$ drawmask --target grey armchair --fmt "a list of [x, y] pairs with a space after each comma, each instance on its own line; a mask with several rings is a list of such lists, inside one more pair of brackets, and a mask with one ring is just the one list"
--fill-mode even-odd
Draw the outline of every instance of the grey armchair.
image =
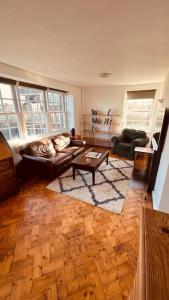
[[134, 159], [134, 151], [135, 147], [144, 147], [148, 144], [149, 140], [149, 138], [147, 137], [145, 132], [143, 131], [132, 129], [124, 129], [122, 132], [122, 134], [118, 136], [113, 136], [111, 139], [113, 145], [112, 152], [112, 153], [117, 154], [121, 156], [127, 157], [129, 159]]

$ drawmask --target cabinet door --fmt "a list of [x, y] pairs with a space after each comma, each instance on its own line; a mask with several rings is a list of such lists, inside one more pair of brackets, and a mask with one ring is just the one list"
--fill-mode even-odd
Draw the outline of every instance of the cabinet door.
[[16, 183], [16, 177], [14, 165], [12, 156], [11, 157], [1, 160], [0, 161], [0, 200], [11, 195], [16, 189], [17, 184]]

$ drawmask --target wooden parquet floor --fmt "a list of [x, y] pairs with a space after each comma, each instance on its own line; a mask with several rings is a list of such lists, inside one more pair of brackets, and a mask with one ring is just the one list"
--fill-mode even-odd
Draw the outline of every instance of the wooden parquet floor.
[[66, 196], [51, 191], [45, 188], [49, 182], [45, 180], [34, 179], [22, 185], [20, 192], [0, 204], [0, 300], [66, 300], [118, 300], [127, 299], [132, 284], [136, 266], [138, 246], [138, 229], [140, 208], [143, 204], [144, 190], [129, 190], [122, 215], [117, 215]]

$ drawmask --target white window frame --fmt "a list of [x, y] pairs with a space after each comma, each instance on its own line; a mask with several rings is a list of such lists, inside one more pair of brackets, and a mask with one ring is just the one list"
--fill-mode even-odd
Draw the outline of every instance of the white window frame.
[[[3, 110], [0, 114], [7, 116], [12, 114], [17, 116], [18, 120], [19, 139], [31, 138], [32, 136], [41, 137], [60, 132], [66, 130], [67, 126], [67, 113], [66, 109], [67, 105], [67, 101], [66, 92], [59, 91], [52, 89], [47, 88], [43, 89], [39, 87], [32, 85], [30, 87], [31, 88], [37, 89], [43, 92], [44, 106], [44, 110], [42, 111], [24, 111], [21, 104], [22, 99], [21, 101], [19, 90], [20, 87], [25, 87], [29, 88], [29, 86], [27, 86], [23, 84], [19, 84], [19, 82], [16, 82], [16, 84], [5, 82], [5, 84], [9, 85], [12, 89], [13, 99], [16, 110], [16, 112], [6, 112]], [[47, 127], [46, 133], [35, 134], [29, 135], [28, 132], [26, 122], [26, 115], [34, 115], [37, 114], [42, 114], [46, 115], [47, 121], [46, 123]], [[63, 110], [61, 111], [51, 111], [49, 110], [48, 99], [48, 92], [54, 92], [59, 93], [62, 95], [63, 99]], [[53, 113], [60, 113], [64, 115], [64, 126], [57, 129], [52, 130], [51, 115]], [[12, 138], [10, 126], [9, 121], [8, 124], [8, 128], [10, 136], [10, 140], [7, 141], [11, 142], [15, 139]], [[3, 81], [1, 82], [0, 80], [0, 83], [4, 83]], [[0, 96], [0, 100], [1, 102], [1, 98]], [[0, 129], [1, 131], [1, 126]]]
[[[126, 98], [124, 102], [123, 119], [123, 129], [126, 128], [130, 128], [135, 129], [135, 126], [129, 127], [127, 124], [128, 121], [135, 122], [135, 123], [139, 121], [139, 120], [134, 119], [130, 120], [127, 117], [128, 112], [129, 114], [128, 108], [127, 110], [128, 103], [131, 103], [131, 101], [145, 101], [145, 102], [150, 100], [152, 101], [151, 108], [150, 110], [146, 109], [133, 109], [132, 112], [134, 113], [138, 112], [139, 113], [143, 113], [147, 112], [150, 113], [150, 117], [148, 121], [149, 123], [146, 129], [141, 129], [143, 130], [147, 133], [151, 133], [152, 129], [152, 125], [153, 117], [152, 117], [154, 113], [154, 106], [155, 102], [153, 98], [149, 99], [128, 99]], [[147, 121], [147, 119], [142, 119], [142, 121]]]
[[[53, 132], [57, 131], [57, 129], [52, 129], [52, 119], [51, 115], [54, 114], [60, 114], [60, 115], [62, 114], [64, 119], [63, 123], [63, 127], [58, 128], [58, 132], [59, 131], [62, 130], [66, 130], [67, 126], [67, 120], [66, 122], [67, 118], [66, 105], [66, 98], [65, 93], [62, 93], [49, 89], [46, 91], [47, 107], [49, 120], [49, 124], [51, 132]], [[49, 106], [49, 102], [48, 93], [55, 93], [62, 96], [62, 104], [63, 110], [50, 110]], [[58, 123], [60, 123], [59, 121]]]
[[[6, 84], [6, 85], [10, 86], [12, 94], [12, 98], [10, 99], [2, 97], [1, 92], [0, 93], [0, 99], [3, 110], [4, 111], [0, 112], [0, 115], [5, 115], [6, 119], [7, 127], [5, 127], [3, 128], [8, 129], [10, 138], [9, 140], [16, 140], [22, 138], [22, 131], [21, 127], [20, 116], [18, 104], [15, 90], [15, 86], [14, 84], [6, 83], [2, 82], [2, 84]], [[15, 112], [6, 112], [4, 106], [3, 100], [5, 100], [5, 99], [13, 101], [15, 109]], [[14, 127], [10, 126], [10, 123], [8, 117], [9, 116], [11, 115], [16, 116], [17, 118], [17, 127]], [[12, 129], [14, 128], [18, 128], [19, 133], [19, 137], [14, 139], [12, 136]]]
[[[20, 104], [20, 111], [22, 116], [22, 120], [24, 124], [24, 135], [25, 137], [38, 136], [42, 136], [48, 134], [49, 130], [48, 120], [48, 116], [46, 102], [46, 98], [45, 91], [40, 89], [40, 88], [38, 89], [37, 90], [41, 91], [42, 92], [44, 101], [39, 101], [42, 102], [43, 102], [44, 108], [44, 110], [42, 111], [30, 111], [32, 110], [25, 111], [23, 110], [22, 103], [23, 100], [21, 100], [19, 89], [21, 88], [25, 88], [27, 89], [31, 88], [32, 89], [33, 87], [25, 87], [21, 85], [20, 84], [17, 88], [18, 96], [18, 100]], [[29, 115], [32, 116], [39, 115], [41, 114], [46, 115], [46, 132], [42, 132], [37, 134], [36, 132], [36, 128], [35, 126], [36, 122], [32, 122], [32, 129], [34, 132], [33, 134], [29, 134], [28, 132], [28, 128], [27, 124], [26, 119]], [[43, 122], [39, 122], [40, 125]], [[39, 130], [43, 130], [41, 127]], [[37, 88], [33, 88], [35, 89], [36, 91], [36, 89]]]

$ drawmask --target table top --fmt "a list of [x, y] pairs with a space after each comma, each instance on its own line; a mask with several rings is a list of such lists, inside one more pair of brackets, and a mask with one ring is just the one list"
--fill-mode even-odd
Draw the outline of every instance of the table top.
[[[91, 168], [97, 168], [104, 160], [109, 153], [109, 151], [107, 150], [98, 150], [94, 148], [91, 148], [89, 149], [82, 154], [78, 156], [73, 160], [72, 161], [72, 165], [79, 166], [85, 166]], [[88, 165], [86, 162], [87, 157], [86, 156], [87, 153], [91, 151], [94, 151], [98, 153], [102, 153], [102, 155], [98, 158], [90, 158], [90, 162]]]
[[137, 152], [149, 154], [153, 154], [154, 152], [155, 151], [151, 148], [143, 147], [135, 147], [135, 150], [133, 151]]
[[142, 245], [144, 249], [143, 258], [144, 256], [144, 267], [142, 275], [143, 275], [142, 281], [144, 285], [146, 294], [146, 299], [156, 299], [160, 300], [169, 299], [169, 286], [168, 282], [169, 278], [169, 225], [169, 214], [146, 208], [144, 208], [142, 217], [143, 221], [142, 239]]

